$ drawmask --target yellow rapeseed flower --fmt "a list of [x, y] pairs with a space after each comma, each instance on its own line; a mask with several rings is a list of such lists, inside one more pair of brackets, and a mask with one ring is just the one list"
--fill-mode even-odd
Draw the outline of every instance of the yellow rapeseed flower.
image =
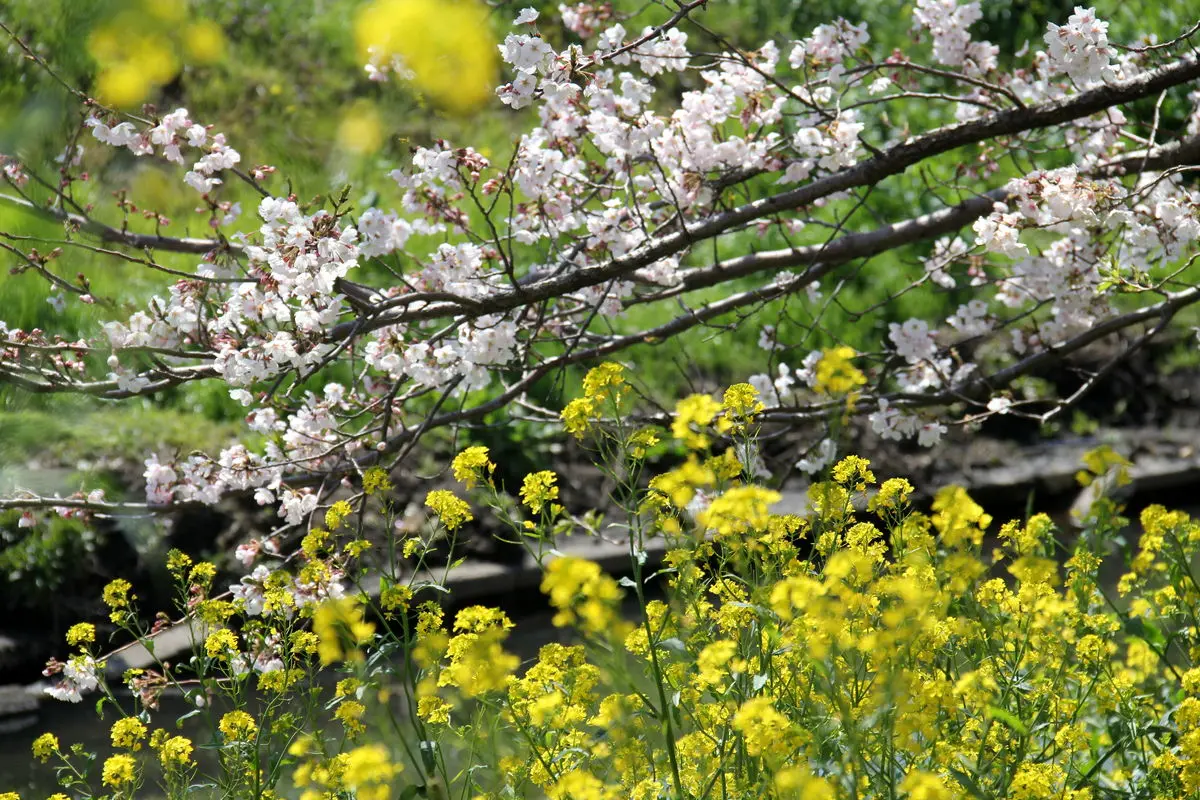
[[452, 470], [455, 479], [463, 483], [467, 489], [473, 488], [480, 482], [489, 483], [496, 465], [490, 461], [488, 448], [484, 446], [472, 446], [466, 448], [453, 459]]
[[108, 758], [104, 763], [102, 771], [102, 781], [104, 785], [118, 789], [131, 784], [136, 780], [136, 762], [133, 756], [126, 754], [117, 754]]
[[217, 571], [214, 564], [207, 562], [199, 562], [191, 570], [189, 574], [188, 582], [193, 585], [197, 585], [206, 589], [210, 586], [216, 575]]
[[193, 562], [192, 558], [185, 553], [177, 549], [172, 549], [168, 552], [167, 563], [168, 571], [178, 580], [182, 581], [185, 575], [191, 567]]
[[240, 710], [234, 710], [223, 715], [218, 725], [219, 729], [226, 739], [232, 741], [250, 741], [257, 733], [257, 725], [253, 717], [247, 712]]
[[379, 597], [380, 606], [386, 611], [392, 612], [399, 611], [406, 611], [413, 597], [413, 593], [410, 587], [400, 584], [394, 584], [381, 579], [381, 585]]
[[611, 398], [618, 400], [623, 396], [625, 390], [624, 367], [616, 362], [607, 362], [589, 370], [583, 381], [584, 396], [599, 404]]
[[722, 408], [724, 415], [722, 422], [722, 428], [738, 433], [744, 432], [747, 426], [765, 408], [760, 400], [758, 391], [751, 385], [747, 383], [740, 383], [729, 386], [723, 395]]
[[116, 624], [122, 624], [130, 613], [131, 604], [137, 597], [131, 594], [132, 586], [126, 579], [115, 579], [105, 586], [102, 595], [103, 602], [111, 609], [110, 620]]
[[585, 397], [572, 400], [565, 406], [560, 414], [565, 430], [578, 439], [582, 439], [590, 427], [597, 414], [595, 404], [591, 399]]
[[451, 706], [441, 698], [435, 695], [428, 695], [418, 699], [417, 714], [428, 725], [444, 725], [449, 723]]
[[376, 626], [363, 620], [362, 606], [351, 597], [334, 600], [328, 600], [318, 605], [313, 615], [313, 631], [319, 639], [318, 654], [323, 666], [342, 660], [361, 661], [363, 657], [360, 647], [371, 642]]
[[596, 563], [580, 558], [568, 556], [556, 559], [550, 563], [545, 572], [540, 590], [549, 596], [551, 605], [557, 610], [552, 622], [560, 627], [577, 623], [584, 631], [595, 634], [616, 633], [618, 618], [617, 607], [623, 594], [617, 584], [610, 576], [605, 575]]
[[457, 497], [454, 493], [447, 490], [433, 490], [426, 495], [425, 505], [436, 514], [447, 530], [454, 531], [465, 523], [474, 519], [467, 502]]
[[361, 58], [365, 62], [371, 54], [388, 59], [398, 57], [411, 77], [411, 84], [435, 104], [455, 113], [467, 113], [491, 98], [496, 84], [498, 53], [484, 4], [471, 0], [377, 0], [358, 12], [355, 22], [355, 32]]
[[90, 623], [78, 623], [71, 626], [68, 630], [66, 636], [67, 645], [73, 646], [93, 643], [95, 640], [95, 626]]
[[535, 514], [541, 514], [543, 509], [548, 505], [553, 509], [556, 504], [552, 501], [558, 500], [559, 489], [556, 484], [557, 476], [553, 471], [539, 471], [525, 476], [520, 494], [523, 503]]
[[59, 742], [57, 738], [54, 734], [48, 732], [42, 734], [36, 738], [32, 744], [32, 753], [35, 758], [44, 763], [53, 755], [59, 751]]
[[849, 487], [852, 483], [854, 489], [861, 492], [875, 483], [875, 475], [869, 468], [870, 464], [868, 460], [857, 456], [851, 455], [844, 458], [833, 467], [832, 476], [837, 483]]
[[355, 738], [367, 729], [361, 720], [366, 710], [364, 705], [356, 700], [345, 700], [338, 705], [334, 715], [342, 724], [346, 732], [351, 738]]
[[722, 406], [708, 395], [694, 394], [679, 401], [676, 407], [671, 428], [673, 436], [690, 449], [701, 449], [709, 446], [710, 438], [704, 429], [711, 425]]
[[941, 778], [933, 774], [917, 770], [911, 770], [899, 784], [900, 790], [906, 793], [908, 800], [953, 800], [960, 795], [949, 789]]
[[205, 641], [205, 651], [209, 658], [227, 660], [239, 654], [239, 645], [237, 636], [231, 629], [225, 628], [210, 633]]
[[846, 345], [822, 350], [822, 358], [816, 363], [813, 390], [820, 394], [835, 395], [847, 395], [866, 383], [866, 377], [851, 361], [858, 355], [853, 349]]
[[708, 507], [697, 515], [697, 521], [706, 528], [715, 531], [719, 539], [754, 532], [767, 530], [770, 518], [770, 506], [780, 501], [781, 495], [775, 491], [752, 485], [732, 488], [723, 493], [712, 501]]
[[932, 506], [934, 513], [932, 523], [948, 547], [958, 548], [968, 544], [977, 547], [981, 544], [984, 532], [993, 519], [967, 494], [966, 490], [958, 486], [949, 486], [942, 489], [936, 494]]
[[174, 736], [164, 741], [159, 752], [160, 761], [164, 770], [168, 772], [172, 772], [188, 766], [192, 762], [193, 742], [185, 736]]
[[115, 721], [110, 730], [112, 747], [134, 750], [139, 750], [147, 734], [147, 728], [137, 717], [127, 717]]
[[355, 748], [344, 754], [344, 760], [342, 768], [342, 781], [345, 788], [353, 793], [358, 800], [386, 800], [390, 795], [391, 783], [394, 777], [402, 771], [402, 765], [392, 760], [383, 744], [372, 744]]
[[756, 756], [770, 754], [777, 755], [794, 751], [794, 741], [796, 732], [790, 720], [775, 707], [773, 698], [765, 696], [753, 698], [743, 703], [733, 717], [733, 727], [742, 735], [748, 754]]
[[392, 490], [392, 484], [387, 472], [383, 469], [379, 467], [372, 467], [363, 472], [363, 491], [369, 496]]
[[325, 514], [325, 525], [330, 530], [335, 530], [340, 527], [343, 521], [353, 513], [350, 503], [344, 500], [339, 500], [332, 504]]

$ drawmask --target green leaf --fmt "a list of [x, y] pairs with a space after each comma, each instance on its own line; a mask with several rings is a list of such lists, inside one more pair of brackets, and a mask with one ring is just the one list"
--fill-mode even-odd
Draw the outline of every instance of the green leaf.
[[197, 708], [177, 718], [176, 723], [177, 729], [182, 729], [184, 722], [190, 718], [201, 714], [203, 709]]
[[987, 714], [989, 718], [998, 720], [1003, 723], [1022, 736], [1028, 735], [1028, 728], [1017, 716], [1006, 710], [998, 707], [989, 705], [987, 708]]
[[982, 800], [986, 796], [972, 776], [951, 766], [949, 770], [957, 782], [973, 796]]
[[1127, 633], [1141, 638], [1150, 644], [1161, 650], [1167, 646], [1168, 642], [1166, 637], [1157, 626], [1140, 618], [1127, 618], [1123, 627]]

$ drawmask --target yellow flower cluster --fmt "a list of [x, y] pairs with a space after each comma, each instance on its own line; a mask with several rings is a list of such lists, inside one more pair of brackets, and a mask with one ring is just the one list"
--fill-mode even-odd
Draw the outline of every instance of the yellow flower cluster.
[[333, 503], [326, 513], [325, 518], [325, 525], [330, 530], [337, 530], [343, 523], [353, 512], [350, 503], [344, 500], [340, 500]]
[[[388, 800], [391, 796], [392, 779], [402, 771], [402, 765], [394, 762], [382, 744], [368, 744], [322, 759], [315, 757], [300, 764], [293, 773], [294, 786], [305, 789], [300, 794], [301, 800], [319, 800], [332, 797], [352, 796], [362, 800]], [[294, 755], [304, 754], [303, 746], [293, 746], [290, 752]]]
[[164, 740], [159, 749], [160, 762], [163, 768], [168, 774], [176, 772], [185, 768], [192, 764], [193, 742], [184, 736], [173, 736]]
[[548, 506], [553, 514], [558, 507], [554, 502], [559, 496], [559, 491], [556, 474], [551, 471], [539, 471], [525, 476], [520, 493], [523, 504], [535, 514], [541, 514], [544, 508]]
[[[543, 566], [541, 585], [558, 625], [575, 628], [525, 664], [505, 647], [515, 624], [501, 609], [469, 604], [452, 615], [427, 595], [442, 588], [424, 575], [382, 574], [371, 623], [363, 600], [328, 590], [347, 571], [329, 532], [308, 532], [294, 570], [256, 579], [236, 604], [190, 592], [195, 616], [210, 621], [201, 657], [190, 660], [205, 700], [223, 692], [235, 705], [217, 721], [224, 784], [231, 796], [278, 797], [280, 776], [254, 764], [290, 763], [299, 797], [391, 800], [403, 759], [428, 797], [541, 797], [577, 800], [700, 798], [963, 800], [1095, 800], [1111, 797], [1181, 800], [1200, 798], [1200, 609], [1200, 525], [1185, 513], [1147, 506], [1117, 601], [1106, 570], [1109, 546], [1127, 526], [1115, 501], [1100, 497], [1079, 519], [1084, 531], [1068, 540], [1043, 513], [1000, 524], [962, 487], [945, 487], [926, 497], [904, 478], [878, 479], [868, 459], [848, 455], [809, 488], [804, 513], [775, 514], [779, 493], [755, 482], [735, 447], [716, 453], [697, 452], [725, 432], [750, 442], [760, 410], [752, 388], [732, 386], [720, 403], [705, 394], [685, 399], [670, 430], [691, 449], [662, 475], [644, 476], [634, 448], [653, 446], [618, 415], [626, 378], [617, 365], [588, 373], [582, 429], [600, 436], [631, 557], [620, 580], [591, 560], [542, 549], [549, 537], [516, 537]], [[179, 678], [131, 671], [126, 682], [143, 697], [143, 711], [112, 724], [113, 755], [103, 762], [99, 781], [116, 795], [131, 797], [154, 766], [137, 762], [158, 688]], [[192, 742], [158, 728], [149, 738], [172, 798], [183, 797], [195, 771]], [[520, 502], [536, 515], [556, 506], [558, 482], [553, 472], [537, 471], [522, 482]], [[828, 394], [849, 394], [857, 387], [851, 352], [833, 350], [823, 379]], [[486, 448], [466, 448], [452, 467], [463, 483], [489, 483], [492, 468]], [[448, 491], [430, 492], [427, 502], [452, 531], [472, 516], [467, 504]], [[33, 742], [34, 758], [67, 762], [75, 755], [47, 733]], [[115, 582], [104, 594], [111, 610], [132, 612], [131, 586]], [[1101, 452], [1086, 463], [1089, 476], [1116, 474], [1122, 463]], [[255, 674], [268, 701], [246, 709], [246, 674]], [[523, 523], [489, 484], [501, 520], [521, 532]], [[95, 662], [85, 653], [71, 659], [70, 674], [86, 682]], [[315, 657], [341, 671], [336, 682], [317, 681]], [[666, 549], [661, 565], [649, 566], [645, 549], [652, 538]], [[391, 548], [420, 551], [425, 540], [405, 533]], [[90, 645], [95, 631], [77, 626], [71, 642]], [[174, 558], [178, 575], [195, 573], [189, 560]], [[554, 511], [560, 530], [579, 521]], [[374, 730], [375, 717], [390, 717], [386, 732]]]
[[583, 396], [570, 401], [564, 408], [561, 414], [565, 430], [578, 438], [582, 438], [606, 411], [617, 411], [629, 388], [625, 382], [622, 365], [610, 362], [591, 369], [585, 376], [583, 384], [584, 392]]
[[188, 583], [206, 590], [210, 587], [216, 575], [217, 570], [214, 564], [207, 562], [200, 562], [193, 567], [189, 573]]
[[455, 686], [467, 697], [476, 697], [502, 689], [506, 686], [519, 662], [517, 657], [504, 651], [502, 644], [514, 624], [502, 611], [479, 606], [462, 609], [455, 618], [454, 628], [458, 633], [449, 639], [445, 652], [449, 662], [442, 666], [437, 681], [438, 686]]
[[358, 661], [364, 657], [360, 648], [372, 640], [376, 626], [364, 620], [362, 607], [353, 597], [324, 601], [314, 611], [312, 624], [313, 632], [318, 638], [317, 653], [323, 666], [343, 660]]
[[136, 596], [131, 595], [132, 585], [126, 579], [114, 579], [103, 589], [102, 599], [111, 610], [110, 619], [115, 624], [121, 625], [131, 613], [132, 603], [136, 600]]
[[77, 623], [69, 628], [66, 635], [67, 645], [74, 646], [93, 643], [95, 640], [95, 626], [90, 623]]
[[370, 496], [388, 492], [393, 488], [392, 484], [387, 472], [383, 469], [378, 467], [372, 467], [364, 471], [362, 481], [364, 493]]
[[452, 463], [452, 472], [455, 479], [463, 483], [467, 489], [473, 488], [481, 482], [485, 483], [489, 482], [496, 465], [490, 461], [488, 448], [484, 446], [473, 446], [465, 449], [456, 456]]
[[130, 785], [137, 779], [137, 764], [134, 758], [127, 754], [117, 754], [110, 757], [104, 762], [102, 770], [102, 784], [117, 789]]
[[32, 744], [32, 752], [33, 756], [43, 763], [49, 760], [53, 755], [59, 751], [59, 741], [55, 735], [47, 732], [42, 734], [36, 738]]
[[225, 660], [237, 655], [239, 651], [239, 645], [237, 635], [232, 630], [225, 628], [210, 633], [205, 641], [205, 651], [209, 658]]
[[251, 741], [257, 732], [257, 726], [252, 716], [243, 710], [234, 710], [223, 715], [219, 723], [218, 728], [228, 741]]
[[456, 113], [467, 113], [491, 97], [496, 84], [497, 54], [487, 14], [487, 6], [474, 0], [454, 0], [447, 2], [432, 0], [376, 0], [357, 11], [355, 31], [360, 53], [360, 63], [365, 63], [373, 56], [388, 61], [395, 57], [400, 59], [413, 87], [437, 106]]
[[671, 429], [672, 435], [690, 449], [703, 449], [710, 444], [711, 438], [704, 429], [711, 425], [721, 409], [721, 405], [708, 395], [694, 394], [679, 401], [676, 406]]
[[578, 624], [581, 629], [593, 634], [612, 633], [618, 625], [618, 609], [622, 593], [614, 580], [602, 572], [597, 564], [575, 557], [563, 557], [553, 560], [546, 569], [541, 588], [548, 596], [551, 604], [557, 611], [552, 622], [557, 626]]
[[844, 345], [823, 350], [821, 359], [816, 363], [813, 390], [820, 394], [833, 395], [848, 395], [867, 382], [866, 376], [851, 362], [858, 354], [851, 348]]
[[457, 497], [454, 493], [447, 490], [432, 490], [426, 495], [425, 505], [434, 512], [445, 527], [450, 531], [454, 531], [465, 523], [474, 519], [467, 502]]
[[134, 717], [127, 717], [115, 721], [110, 730], [112, 747], [137, 751], [141, 748], [141, 744], [147, 734], [147, 728], [140, 720]]

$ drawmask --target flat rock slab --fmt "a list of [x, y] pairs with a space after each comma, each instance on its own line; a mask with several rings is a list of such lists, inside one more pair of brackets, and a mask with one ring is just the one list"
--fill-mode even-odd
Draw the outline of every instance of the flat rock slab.
[[40, 703], [37, 693], [27, 687], [14, 685], [2, 685], [0, 689], [0, 734], [12, 733], [30, 728], [37, 723]]
[[1112, 431], [1100, 436], [1065, 439], [1043, 445], [1020, 448], [1003, 465], [982, 467], [963, 467], [961, 481], [971, 492], [1012, 492], [1014, 496], [1032, 491], [1043, 497], [1077, 493], [1078, 489], [1075, 476], [1082, 468], [1084, 454], [1105, 444], [1133, 462], [1129, 472], [1133, 483], [1123, 494], [1174, 489], [1193, 485], [1200, 476], [1200, 444], [1194, 431], [1148, 429]]
[[206, 636], [205, 626], [201, 623], [191, 622], [167, 628], [149, 638], [149, 646], [141, 641], [135, 642], [110, 655], [105, 661], [105, 672], [111, 678], [120, 678], [126, 670], [133, 668], [144, 669], [153, 667], [160, 661], [169, 661], [182, 654], [188, 653], [195, 646], [203, 643]]
[[39, 702], [36, 696], [24, 686], [12, 685], [0, 686], [0, 717], [6, 717], [36, 712], [39, 707]]

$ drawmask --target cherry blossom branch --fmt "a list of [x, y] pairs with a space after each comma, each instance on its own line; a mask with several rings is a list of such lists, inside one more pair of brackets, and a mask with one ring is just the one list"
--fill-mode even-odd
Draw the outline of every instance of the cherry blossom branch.
[[37, 394], [59, 393], [64, 392], [90, 395], [103, 399], [115, 400], [152, 395], [188, 382], [214, 377], [219, 374], [213, 366], [207, 365], [173, 368], [165, 375], [156, 370], [149, 373], [155, 378], [147, 378], [144, 384], [136, 388], [121, 388], [120, 380], [88, 381], [64, 381], [58, 376], [43, 370], [38, 371], [39, 381], [22, 375], [18, 367], [0, 360], [0, 382], [10, 382], [26, 391]]
[[666, 21], [660, 25], [653, 28], [645, 34], [632, 41], [604, 54], [597, 53], [592, 60], [592, 65], [599, 65], [623, 54], [633, 51], [650, 42], [661, 37], [681, 22], [693, 11], [706, 5], [709, 0], [692, 0], [689, 2], [681, 4], [675, 13]]
[[[1180, 61], [1121, 82], [1093, 89], [1068, 99], [994, 113], [973, 121], [935, 130], [889, 148], [877, 156], [797, 188], [753, 201], [658, 237], [624, 257], [532, 282], [515, 291], [496, 292], [488, 301], [489, 314], [508, 311], [530, 302], [563, 296], [631, 273], [739, 225], [810, 204], [831, 195], [878, 183], [926, 159], [964, 146], [999, 137], [1060, 124], [1200, 78], [1200, 60], [1190, 55]], [[362, 330], [369, 331], [395, 324], [443, 316], [456, 310], [448, 306], [434, 304], [413, 312], [378, 314]], [[354, 328], [349, 322], [332, 328], [330, 339], [343, 338]]]
[[992, 391], [1005, 387], [1017, 378], [1038, 370], [1108, 336], [1135, 325], [1154, 320], [1162, 323], [1170, 320], [1185, 308], [1200, 301], [1200, 285], [1172, 294], [1166, 299], [1150, 306], [1113, 317], [1098, 323], [1088, 330], [1077, 335], [1058, 345], [1049, 346], [989, 375], [971, 378], [946, 391], [928, 394], [896, 393], [888, 397], [908, 407], [923, 405], [942, 405], [975, 395], [984, 390]]
[[181, 253], [204, 254], [220, 251], [240, 252], [241, 246], [223, 239], [219, 240], [187, 237], [179, 238], [150, 234], [140, 234], [121, 230], [97, 221], [92, 218], [63, 210], [57, 207], [43, 207], [24, 199], [0, 193], [0, 200], [46, 218], [65, 223], [84, 232], [97, 236], [101, 240], [137, 248]]

